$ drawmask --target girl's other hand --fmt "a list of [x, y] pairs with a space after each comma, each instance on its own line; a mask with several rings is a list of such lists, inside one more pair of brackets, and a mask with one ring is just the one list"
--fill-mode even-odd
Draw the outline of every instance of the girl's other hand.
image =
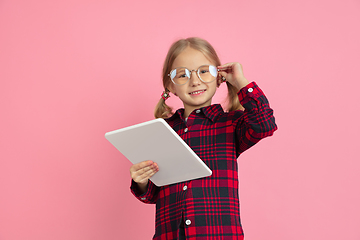
[[241, 64], [237, 62], [230, 62], [232, 63], [227, 63], [218, 67], [220, 75], [226, 78], [227, 83], [228, 82], [239, 90], [249, 84], [249, 82], [245, 77], [243, 73], [243, 69]]
[[154, 175], [155, 173], [159, 171], [158, 165], [149, 159], [148, 161], [144, 161], [133, 165], [130, 167], [130, 171], [131, 177], [138, 185], [140, 189], [143, 193], [146, 192], [148, 183], [148, 179]]

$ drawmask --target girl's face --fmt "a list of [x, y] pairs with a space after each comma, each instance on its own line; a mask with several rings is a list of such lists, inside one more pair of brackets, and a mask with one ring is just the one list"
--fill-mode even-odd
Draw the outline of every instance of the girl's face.
[[[184, 105], [185, 112], [183, 117], [186, 117], [195, 109], [211, 105], [212, 98], [216, 92], [217, 86], [217, 80], [209, 83], [205, 83], [201, 81], [195, 71], [191, 72], [191, 77], [187, 83], [183, 85], [177, 85], [172, 82], [170, 82], [169, 90], [174, 94], [176, 94], [182, 101]], [[199, 51], [189, 47], [184, 50], [180, 54], [173, 63], [172, 68], [173, 69], [181, 67], [185, 67], [190, 70], [197, 70], [200, 66], [205, 65], [216, 65], [206, 58], [203, 53]]]

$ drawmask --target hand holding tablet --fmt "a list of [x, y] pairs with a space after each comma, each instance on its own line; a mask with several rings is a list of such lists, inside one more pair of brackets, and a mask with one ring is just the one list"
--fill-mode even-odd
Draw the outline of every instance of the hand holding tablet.
[[130, 169], [131, 178], [137, 183], [140, 190], [144, 193], [146, 192], [149, 178], [159, 171], [158, 165], [152, 161], [148, 160], [149, 161], [145, 161], [135, 164], [133, 164]]
[[165, 121], [164, 119], [159, 118], [150, 121], [109, 132], [105, 134], [106, 139], [111, 143], [127, 158], [134, 164], [149, 160], [157, 164], [159, 171], [149, 179], [157, 186], [167, 185], [188, 180], [210, 176], [212, 172], [200, 158], [196, 154]]

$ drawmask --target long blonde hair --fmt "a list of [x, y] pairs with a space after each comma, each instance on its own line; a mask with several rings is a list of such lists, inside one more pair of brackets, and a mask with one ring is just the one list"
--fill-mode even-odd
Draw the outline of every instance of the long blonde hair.
[[[163, 85], [165, 92], [169, 93], [168, 86], [172, 83], [168, 75], [170, 72], [174, 61], [180, 53], [188, 47], [190, 47], [201, 52], [211, 61], [217, 66], [220, 66], [221, 64], [220, 60], [216, 52], [212, 46], [205, 40], [200, 38], [194, 37], [190, 37], [192, 38], [181, 39], [173, 43], [170, 48], [165, 59], [163, 67], [162, 75]], [[228, 90], [228, 102], [227, 111], [232, 111], [237, 110], [242, 108], [238, 99], [237, 93], [237, 89], [227, 82], [226, 82]], [[173, 113], [173, 109], [165, 103], [165, 99], [161, 98], [155, 108], [154, 114], [155, 118], [166, 118], [170, 117]]]

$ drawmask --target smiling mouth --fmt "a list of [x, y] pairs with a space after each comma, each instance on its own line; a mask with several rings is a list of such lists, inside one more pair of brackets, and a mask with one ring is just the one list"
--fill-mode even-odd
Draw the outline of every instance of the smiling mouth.
[[191, 95], [195, 95], [200, 94], [206, 91], [207, 90], [200, 90], [196, 91], [189, 93]]

